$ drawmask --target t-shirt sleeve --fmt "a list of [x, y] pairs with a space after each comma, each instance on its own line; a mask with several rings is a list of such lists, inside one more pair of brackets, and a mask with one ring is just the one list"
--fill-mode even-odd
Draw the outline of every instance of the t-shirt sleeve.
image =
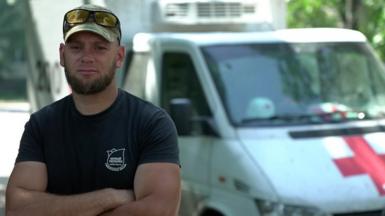
[[29, 120], [25, 125], [24, 131], [21, 138], [18, 155], [16, 159], [16, 164], [17, 162], [26, 161], [35, 161], [44, 162], [44, 157], [41, 137], [39, 131], [38, 125], [36, 120], [32, 114]]
[[174, 123], [167, 113], [163, 110], [159, 110], [153, 114], [144, 126], [142, 133], [143, 142], [141, 143], [140, 152], [139, 164], [143, 163], [158, 162], [166, 162], [175, 163], [179, 165], [179, 153], [177, 139], [177, 132]]

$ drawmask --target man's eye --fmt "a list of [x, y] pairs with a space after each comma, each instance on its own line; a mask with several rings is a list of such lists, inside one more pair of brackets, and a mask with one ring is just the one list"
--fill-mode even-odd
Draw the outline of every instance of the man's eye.
[[71, 45], [70, 48], [74, 50], [79, 50], [80, 48], [80, 46], [76, 45]]
[[104, 50], [108, 48], [104, 46], [103, 46], [97, 46], [98, 51], [99, 50]]

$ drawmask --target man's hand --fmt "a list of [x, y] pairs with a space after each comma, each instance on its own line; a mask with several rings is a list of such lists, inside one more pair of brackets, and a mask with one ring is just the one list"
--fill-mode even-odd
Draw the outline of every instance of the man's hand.
[[135, 176], [134, 187], [135, 201], [128, 202], [110, 211], [105, 212], [102, 216], [159, 216], [176, 216], [178, 213], [180, 201], [181, 184], [180, 177], [180, 169], [177, 164], [167, 163], [147, 163], [145, 164], [141, 164], [138, 168]]
[[[135, 197], [133, 192], [132, 190], [116, 189], [107, 189], [110, 190], [111, 196], [119, 206], [135, 201]], [[100, 214], [98, 215], [100, 216], [109, 216], [114, 209], [112, 209]]]
[[116, 189], [110, 189], [112, 194], [110, 195], [116, 200], [115, 203], [119, 204], [117, 205], [122, 205], [128, 202], [131, 202], [135, 200], [135, 198], [134, 194], [132, 190]]

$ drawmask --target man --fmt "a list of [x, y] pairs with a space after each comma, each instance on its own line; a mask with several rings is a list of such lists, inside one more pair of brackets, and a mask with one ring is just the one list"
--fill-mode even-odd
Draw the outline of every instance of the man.
[[10, 177], [6, 194], [6, 215], [91, 215], [177, 215], [180, 198], [180, 171], [175, 127], [167, 114], [162, 110], [117, 88], [114, 78], [116, 69], [122, 66], [125, 52], [120, 43], [121, 36], [119, 19], [108, 9], [93, 5], [84, 5], [66, 13], [63, 22], [64, 43], [60, 45], [60, 63], [64, 67], [67, 80], [72, 89], [72, 94], [32, 114], [26, 125], [20, 144], [19, 152], [14, 169]]

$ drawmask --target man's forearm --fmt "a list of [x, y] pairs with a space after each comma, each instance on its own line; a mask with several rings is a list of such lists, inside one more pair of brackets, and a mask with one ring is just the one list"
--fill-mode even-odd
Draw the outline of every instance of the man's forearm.
[[174, 216], [178, 215], [179, 206], [180, 198], [177, 198], [173, 200], [165, 200], [158, 197], [153, 196], [149, 196], [139, 200], [137, 200], [132, 202], [128, 202], [118, 207], [111, 211], [102, 214], [102, 216]]
[[51, 194], [43, 192], [31, 191], [19, 188], [13, 190], [12, 197], [6, 205], [7, 216], [28, 215], [53, 215], [57, 216], [64, 215], [68, 216], [73, 215], [95, 216], [107, 211], [115, 208], [128, 201], [125, 197], [124, 191], [120, 191], [112, 189], [104, 189], [82, 194], [65, 196]]
[[135, 201], [127, 202], [113, 210], [105, 213], [106, 216], [176, 216], [178, 212], [181, 198], [181, 190], [180, 169], [177, 164], [167, 163], [145, 163], [138, 166], [134, 182], [134, 187]]

